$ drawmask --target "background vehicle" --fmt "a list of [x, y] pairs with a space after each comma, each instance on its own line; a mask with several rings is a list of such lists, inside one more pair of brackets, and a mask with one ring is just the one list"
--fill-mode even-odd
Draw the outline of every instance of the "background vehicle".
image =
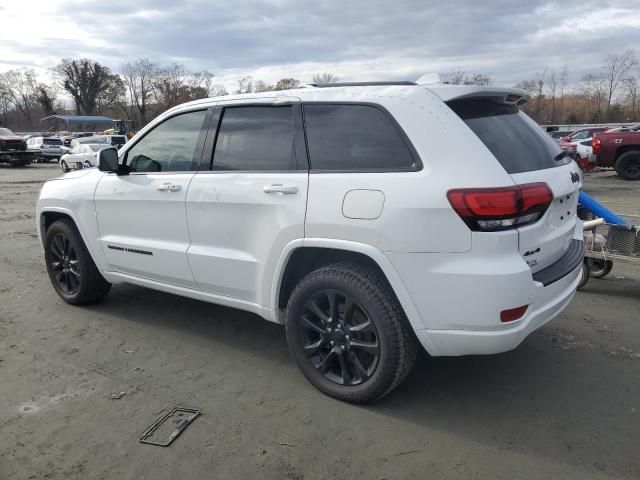
[[572, 131], [551, 131], [553, 132], [548, 132], [551, 137], [556, 141], [559, 142], [564, 138], [575, 132]]
[[105, 143], [118, 149], [119, 149], [126, 143], [128, 139], [125, 135], [95, 135], [90, 137], [86, 137], [86, 141], [87, 140], [93, 143]]
[[70, 149], [64, 146], [62, 139], [58, 137], [33, 137], [27, 140], [28, 149], [32, 152], [37, 153], [38, 159], [41, 159], [46, 162], [52, 159], [58, 159]]
[[0, 127], [0, 163], [7, 163], [13, 166], [23, 166], [29, 164], [34, 160], [35, 156], [32, 152], [27, 150], [27, 146], [26, 142], [22, 136], [16, 135], [9, 129]]
[[62, 156], [59, 161], [60, 166], [63, 172], [68, 172], [73, 169], [77, 169], [93, 167], [97, 166], [97, 153], [103, 149], [109, 147], [109, 145], [105, 143], [82, 143], [74, 140], [73, 145], [70, 151]]
[[131, 283], [250, 311], [285, 326], [291, 354], [304, 375], [321, 391], [346, 401], [365, 402], [380, 398], [395, 388], [409, 372], [420, 343], [432, 355], [492, 354], [514, 349], [526, 336], [558, 314], [570, 302], [582, 274], [582, 224], [575, 219], [581, 179], [577, 166], [539, 126], [517, 108], [528, 99], [523, 91], [490, 87], [381, 82], [370, 84], [330, 84], [275, 93], [259, 93], [199, 100], [172, 109], [155, 119], [119, 151], [110, 147], [99, 151], [99, 169], [74, 172], [44, 184], [37, 205], [37, 225], [52, 286], [69, 304], [90, 304], [106, 295], [112, 283]]
[[603, 132], [609, 129], [611, 127], [591, 127], [589, 128], [581, 129], [574, 132], [561, 138], [559, 144], [563, 149], [567, 149], [572, 151], [576, 151], [576, 146], [578, 142], [583, 141], [588, 141], [593, 137], [595, 133]]
[[624, 132], [611, 132], [599, 133], [594, 137], [592, 148], [597, 165], [603, 167], [614, 167], [619, 176], [627, 180], [640, 180], [640, 129], [636, 129]]

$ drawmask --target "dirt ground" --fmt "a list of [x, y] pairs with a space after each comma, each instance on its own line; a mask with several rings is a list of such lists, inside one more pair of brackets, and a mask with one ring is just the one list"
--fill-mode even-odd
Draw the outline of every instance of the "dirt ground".
[[[24, 169], [0, 168], [0, 479], [305, 479], [328, 478], [351, 479], [640, 479], [640, 268], [618, 264], [605, 280], [592, 280], [561, 316], [533, 334], [514, 352], [489, 357], [431, 358], [422, 353], [409, 377], [394, 393], [375, 405], [363, 407], [338, 402], [319, 393], [300, 374], [288, 356], [283, 328], [244, 312], [131, 286], [115, 286], [103, 303], [84, 309], [62, 303], [49, 284], [34, 226], [35, 201], [42, 182], [60, 173], [55, 165], [35, 165]], [[165, 408], [178, 403], [202, 408], [202, 413], [169, 448], [140, 444], [137, 437]], [[623, 212], [640, 214], [640, 183], [624, 182], [608, 171], [587, 176], [585, 189]]]

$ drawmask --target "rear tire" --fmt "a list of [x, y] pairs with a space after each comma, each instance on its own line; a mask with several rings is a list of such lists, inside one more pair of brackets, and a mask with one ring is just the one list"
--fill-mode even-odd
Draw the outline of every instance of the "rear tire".
[[45, 260], [49, 276], [53, 286], [58, 294], [65, 302], [75, 305], [83, 305], [96, 302], [103, 298], [109, 291], [112, 286], [101, 275], [91, 257], [74, 223], [70, 220], [62, 219], [51, 224], [46, 233], [45, 242]]
[[577, 290], [580, 290], [585, 287], [589, 280], [590, 276], [590, 269], [589, 262], [587, 258], [585, 258], [583, 262], [582, 275], [581, 279], [578, 285]]
[[605, 260], [599, 259], [589, 258], [588, 261], [590, 272], [590, 276], [593, 278], [603, 278], [608, 275], [611, 271], [613, 267], [613, 261], [609, 260]]
[[617, 160], [615, 164], [615, 170], [620, 177], [626, 180], [640, 180], [640, 151], [630, 151], [621, 155]]
[[417, 355], [417, 341], [410, 325], [398, 301], [383, 277], [371, 268], [349, 263], [337, 263], [315, 270], [302, 279], [293, 292], [287, 305], [286, 329], [289, 348], [296, 363], [307, 379], [322, 392], [338, 399], [354, 403], [366, 403], [380, 399], [397, 387], [410, 371]]

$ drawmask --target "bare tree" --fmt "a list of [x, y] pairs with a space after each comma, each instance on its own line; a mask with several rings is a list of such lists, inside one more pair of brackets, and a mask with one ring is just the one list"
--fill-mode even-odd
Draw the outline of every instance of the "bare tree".
[[276, 88], [275, 87], [274, 85], [269, 85], [265, 82], [263, 80], [259, 80], [254, 83], [253, 87], [253, 91], [256, 92], [261, 92], [272, 91]]
[[323, 84], [336, 83], [339, 79], [337, 76], [330, 72], [325, 72], [321, 73], [317, 73], [313, 75], [313, 83], [316, 84]]
[[548, 68], [546, 68], [541, 72], [537, 72], [535, 75], [536, 95], [535, 104], [535, 113], [536, 121], [541, 122], [541, 115], [543, 99], [543, 94], [545, 82], [546, 77], [548, 72]]
[[444, 79], [445, 83], [456, 85], [460, 85], [464, 83], [465, 79], [465, 71], [461, 69], [456, 68], [445, 74]]
[[51, 87], [45, 84], [40, 83], [37, 88], [36, 100], [40, 105], [45, 115], [50, 115], [55, 113], [55, 93]]
[[186, 77], [190, 73], [183, 64], [174, 63], [170, 65], [160, 68], [154, 79], [153, 86], [153, 94], [156, 105], [161, 112], [179, 104], [184, 99], [185, 93], [184, 89]]
[[551, 123], [556, 123], [556, 93], [559, 81], [555, 68], [553, 68], [550, 72], [548, 79], [548, 86], [551, 97], [551, 118], [550, 116]]
[[629, 72], [632, 68], [638, 65], [638, 60], [633, 50], [627, 50], [620, 55], [616, 54], [609, 54], [606, 58], [604, 67], [607, 89], [607, 113], [610, 113], [612, 99], [617, 89], [620, 82]]
[[296, 79], [292, 78], [283, 78], [278, 81], [275, 85], [274, 90], [284, 90], [298, 88], [300, 85], [300, 81]]
[[76, 107], [77, 114], [81, 114], [90, 115], [95, 113], [98, 105], [98, 98], [107, 90], [112, 87], [112, 83], [116, 80], [117, 76], [112, 75], [109, 68], [87, 58], [77, 59], [79, 60], [63, 59], [61, 62], [54, 70], [58, 75], [61, 86], [73, 97]]
[[[516, 88], [523, 90], [530, 94], [532, 98], [537, 88], [537, 85], [535, 80], [524, 80], [515, 85]], [[530, 113], [531, 107], [531, 102], [526, 102], [522, 107], [525, 113]]]
[[142, 126], [147, 122], [147, 115], [149, 108], [149, 104], [152, 99], [154, 82], [158, 73], [159, 69], [158, 65], [145, 58], [141, 58], [132, 63], [126, 63], [121, 67], [123, 79], [127, 89], [130, 103], [137, 111]]
[[10, 70], [2, 75], [0, 82], [3, 86], [4, 95], [8, 103], [20, 113], [31, 128], [33, 121], [33, 109], [37, 101], [37, 93], [38, 85], [34, 70]]
[[[607, 79], [604, 74], [586, 74], [582, 79], [583, 84], [581, 90], [585, 99], [586, 107], [586, 117], [587, 121], [592, 121], [599, 122], [602, 117], [602, 106], [607, 97]], [[590, 115], [591, 106], [595, 107], [593, 115]]]
[[254, 90], [253, 82], [253, 78], [250, 76], [245, 76], [238, 81], [238, 88], [236, 92], [236, 93], [240, 94], [245, 93], [252, 93]]
[[627, 77], [621, 81], [625, 91], [627, 101], [630, 105], [631, 111], [631, 115], [630, 120], [635, 122], [638, 106], [638, 83], [636, 77]]
[[209, 95], [210, 97], [214, 97], [228, 95], [228, 92], [224, 86], [220, 85], [212, 85], [210, 89]]
[[491, 78], [484, 74], [480, 73], [476, 73], [465, 78], [463, 83], [466, 85], [470, 85], [487, 86], [491, 84]]
[[567, 64], [565, 63], [562, 68], [559, 75], [560, 99], [560, 117], [564, 119], [564, 102], [565, 90], [568, 84], [569, 73]]

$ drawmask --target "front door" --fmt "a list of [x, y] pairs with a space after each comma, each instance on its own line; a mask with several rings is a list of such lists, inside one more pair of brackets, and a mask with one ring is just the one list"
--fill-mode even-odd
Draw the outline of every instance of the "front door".
[[187, 197], [187, 211], [191, 245], [188, 251], [189, 260], [198, 288], [212, 293], [236, 298], [263, 305], [268, 305], [268, 296], [273, 280], [273, 273], [280, 254], [290, 241], [303, 238], [307, 195], [308, 173], [299, 102], [289, 99], [284, 100], [264, 99], [218, 107], [214, 113], [203, 159], [207, 162], [208, 171], [201, 170], [194, 176]]
[[207, 111], [199, 110], [179, 114], [164, 120], [125, 150], [122, 155], [122, 161], [130, 168], [130, 173], [125, 175], [105, 174], [100, 181], [95, 192], [95, 205], [100, 235], [100, 241], [111, 270], [182, 286], [193, 286], [194, 282], [186, 254], [190, 242], [187, 225], [185, 200], [190, 183], [199, 164], [205, 132], [203, 126]]

